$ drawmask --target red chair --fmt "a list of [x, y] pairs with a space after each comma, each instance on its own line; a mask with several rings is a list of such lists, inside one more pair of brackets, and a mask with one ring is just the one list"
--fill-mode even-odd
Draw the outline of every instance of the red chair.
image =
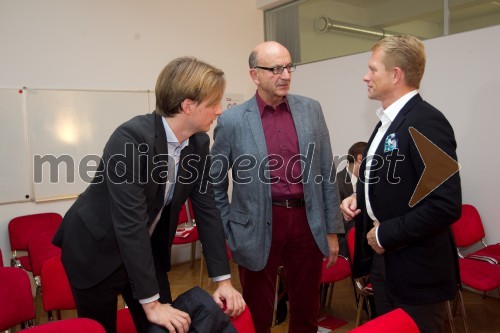
[[483, 293], [485, 297], [487, 292], [495, 289], [499, 289], [499, 295], [500, 293], [500, 266], [491, 264], [487, 262], [480, 260], [469, 258], [461, 258], [459, 261], [461, 279], [463, 284]]
[[178, 225], [177, 231], [173, 241], [173, 245], [180, 245], [187, 244], [191, 243], [191, 268], [195, 267], [194, 266], [194, 262], [196, 253], [196, 243], [199, 239], [198, 231], [195, 223], [193, 211], [189, 199], [188, 199], [183, 206], [179, 214]]
[[239, 316], [234, 318], [232, 316], [230, 319], [233, 325], [238, 333], [255, 333], [255, 328], [254, 326], [252, 317], [249, 309], [248, 306], [245, 309]]
[[137, 333], [137, 331], [134, 323], [132, 317], [128, 308], [124, 308], [117, 311], [117, 333]]
[[49, 321], [55, 320], [52, 314], [52, 311], [57, 311], [57, 317], [60, 321], [61, 317], [60, 310], [67, 310], [76, 309], [76, 305], [66, 273], [62, 264], [60, 255], [56, 255], [45, 261], [42, 265], [41, 274], [42, 295], [43, 309], [48, 312]]
[[105, 329], [98, 322], [91, 319], [85, 318], [71, 318], [47, 323], [33, 327], [23, 331], [29, 333], [92, 333], [106, 333]]
[[[35, 303], [35, 308], [39, 309], [38, 305], [41, 297], [41, 281], [40, 277], [43, 263], [48, 259], [61, 253], [61, 249], [53, 245], [51, 242], [55, 232], [54, 230], [41, 232], [32, 237], [28, 242], [27, 248], [33, 276], [36, 284]], [[37, 313], [35, 324], [39, 324], [39, 314]]]
[[[483, 260], [498, 265], [500, 262], [500, 244], [487, 245], [484, 239], [485, 237], [485, 233], [480, 215], [475, 207], [469, 204], [462, 204], [462, 214], [459, 220], [452, 224], [452, 229], [458, 249], [458, 253], [461, 258], [473, 258]], [[467, 250], [476, 248], [481, 245], [481, 249], [472, 252], [467, 255], [462, 255], [461, 250]]]
[[20, 324], [23, 329], [27, 326], [32, 326], [35, 315], [35, 309], [32, 295], [31, 284], [29, 277], [26, 271], [12, 267], [0, 267], [0, 331], [4, 331]]
[[[355, 288], [357, 291], [357, 304], [356, 327], [360, 325], [361, 319], [361, 315], [365, 301], [369, 317], [373, 316], [372, 315], [370, 305], [368, 301], [368, 297], [373, 295], [373, 291], [371, 283], [369, 283], [369, 276], [354, 279]], [[351, 228], [346, 236], [346, 240], [350, 261], [352, 265], [352, 263], [354, 258], [355, 246], [355, 227]]]
[[350, 277], [351, 277], [351, 269], [349, 259], [343, 256], [339, 255], [337, 260], [334, 265], [328, 268], [326, 267], [329, 260], [323, 260], [322, 269], [321, 282], [322, 286], [321, 299], [321, 304], [324, 305], [330, 306], [332, 298], [333, 293], [334, 283]]
[[350, 331], [350, 333], [419, 333], [420, 331], [416, 324], [410, 316], [403, 310], [398, 308], [376, 318]]
[[17, 251], [28, 251], [28, 242], [33, 236], [46, 231], [55, 231], [59, 226], [62, 220], [62, 216], [57, 213], [38, 213], [40, 214], [35, 214], [16, 217], [11, 220], [8, 225], [9, 237], [12, 253], [11, 266], [15, 267], [19, 267], [31, 272], [32, 270], [28, 255], [19, 256]]

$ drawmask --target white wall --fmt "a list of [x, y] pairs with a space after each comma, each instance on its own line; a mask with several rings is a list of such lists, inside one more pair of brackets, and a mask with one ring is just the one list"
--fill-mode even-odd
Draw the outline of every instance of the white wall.
[[[496, 168], [500, 163], [498, 140], [500, 117], [498, 102], [498, 95], [500, 91], [500, 43], [495, 42], [500, 34], [500, 25], [492, 27], [428, 40], [424, 41], [427, 55], [427, 65], [420, 92], [424, 98], [444, 113], [453, 127], [458, 146], [457, 151], [458, 161], [461, 165], [462, 194], [463, 202], [475, 205], [481, 214], [486, 233], [487, 243], [500, 243], [500, 211], [497, 207], [500, 196], [500, 179]], [[361, 80], [367, 69], [370, 52], [358, 54], [299, 66], [293, 74], [292, 92], [316, 98], [321, 102], [330, 131], [334, 155], [341, 156], [347, 153], [348, 148], [356, 141], [367, 141], [378, 120], [374, 111], [380, 106], [378, 102], [367, 99], [366, 84]]]
[[[180, 1], [156, 0], [110, 0], [104, 1], [90, 0], [0, 1], [0, 88], [19, 88], [25, 86], [31, 88], [134, 90], [139, 89], [154, 89], [157, 76], [161, 69], [172, 59], [179, 56], [192, 55], [223, 69], [228, 83], [226, 93], [238, 93], [247, 98], [253, 95], [255, 88], [248, 75], [248, 56], [253, 46], [264, 40], [262, 11], [257, 9], [254, 1], [215, 0], [211, 1], [185, 0]], [[10, 254], [7, 226], [10, 219], [16, 216], [40, 212], [53, 211], [64, 214], [73, 201], [58, 201], [60, 202], [9, 204], [0, 206], [0, 245], [6, 265]], [[177, 261], [189, 259], [188, 247], [178, 253]]]

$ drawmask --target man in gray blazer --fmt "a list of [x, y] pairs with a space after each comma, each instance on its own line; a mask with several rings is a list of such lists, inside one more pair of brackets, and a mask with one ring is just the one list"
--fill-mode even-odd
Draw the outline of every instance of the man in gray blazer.
[[[249, 56], [250, 75], [257, 87], [257, 93], [253, 98], [224, 112], [219, 118], [214, 134], [214, 142], [211, 153], [213, 161], [210, 171], [214, 187], [216, 202], [221, 214], [227, 240], [234, 259], [239, 265], [243, 296], [249, 307], [253, 317], [257, 333], [270, 332], [278, 267], [284, 266], [284, 280], [289, 297], [290, 311], [289, 332], [317, 332], [317, 322], [319, 311], [319, 289], [323, 257], [327, 257], [329, 266], [336, 261], [338, 253], [337, 233], [343, 233], [337, 185], [331, 180], [335, 175], [329, 134], [319, 102], [312, 99], [288, 94], [292, 73], [295, 69], [289, 51], [277, 42], [265, 42], [256, 46]], [[232, 199], [230, 204], [228, 192], [228, 171], [232, 169]]]
[[[102, 159], [92, 183], [67, 212], [52, 242], [62, 248], [62, 261], [74, 294], [79, 316], [97, 320], [111, 333], [116, 332], [116, 310], [118, 293], [122, 295], [130, 309], [137, 331], [142, 333], [162, 327], [170, 332], [187, 332], [195, 329], [199, 332], [236, 332], [221, 309], [226, 301], [226, 314], [236, 316], [246, 307], [242, 297], [232, 286], [223, 230], [211, 187], [202, 186], [209, 178], [203, 172], [209, 150], [209, 138], [206, 133], [217, 116], [222, 112], [220, 103], [226, 85], [223, 71], [191, 57], [183, 57], [171, 61], [159, 75], [156, 87], [156, 112], [138, 116], [117, 127], [105, 146]], [[209, 275], [217, 278], [218, 286], [212, 297], [197, 289], [173, 303], [167, 274], [171, 267], [170, 254], [180, 209], [189, 196], [192, 202], [199, 232], [207, 260]]]

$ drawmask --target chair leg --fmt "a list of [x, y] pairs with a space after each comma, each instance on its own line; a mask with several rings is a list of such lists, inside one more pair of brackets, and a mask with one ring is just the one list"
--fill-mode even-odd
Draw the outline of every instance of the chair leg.
[[328, 297], [327, 295], [326, 305], [327, 307], [331, 307], [333, 292], [334, 287], [334, 283], [330, 283], [328, 287]]
[[34, 302], [35, 310], [35, 316], [34, 325], [36, 325], [40, 324], [40, 315], [41, 311], [43, 311], [42, 298], [41, 291], [42, 293], [41, 287], [41, 283], [40, 278], [41, 277], [37, 276], [33, 279], [35, 279], [36, 290], [35, 291], [35, 298]]
[[320, 294], [320, 308], [324, 308], [325, 306], [325, 295], [324, 297], [325, 292], [325, 288], [327, 288], [326, 284], [320, 284], [319, 292]]
[[199, 282], [199, 286], [202, 287], [203, 283], [202, 284], [203, 280], [204, 263], [204, 255], [202, 250], [200, 261], [200, 273]]
[[446, 302], [446, 309], [449, 321], [451, 333], [455, 333], [455, 327], [453, 318], [451, 302], [449, 300], [447, 301]]
[[277, 312], [278, 303], [279, 299], [279, 289], [281, 281], [280, 277], [282, 273], [283, 269], [283, 266], [279, 266], [277, 270], [276, 286], [275, 291], [275, 296], [273, 312], [272, 324], [271, 327], [274, 327], [276, 322]]
[[365, 297], [365, 295], [361, 293], [360, 292], [359, 298], [358, 307], [357, 311], [355, 327], [357, 327], [360, 325], [362, 309], [363, 309], [363, 305]]
[[195, 257], [196, 251], [196, 242], [192, 242], [191, 249], [191, 270], [194, 266]]
[[459, 289], [457, 294], [461, 308], [462, 319], [463, 321], [465, 333], [469, 333], [468, 322], [467, 324], [467, 319], [463, 297], [461, 290]]

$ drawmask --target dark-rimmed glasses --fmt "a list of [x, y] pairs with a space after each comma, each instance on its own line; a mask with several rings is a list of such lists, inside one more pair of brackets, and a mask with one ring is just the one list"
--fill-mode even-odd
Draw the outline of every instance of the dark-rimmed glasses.
[[252, 68], [256, 69], [257, 68], [273, 72], [273, 74], [277, 75], [283, 73], [286, 68], [289, 73], [295, 71], [296, 67], [296, 65], [294, 64], [290, 64], [286, 66], [264, 67], [262, 66], [256, 66]]

